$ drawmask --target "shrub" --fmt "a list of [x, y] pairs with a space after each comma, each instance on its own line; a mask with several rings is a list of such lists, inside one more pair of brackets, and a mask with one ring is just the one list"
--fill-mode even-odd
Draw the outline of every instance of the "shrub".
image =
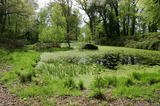
[[98, 88], [104, 88], [105, 87], [105, 83], [103, 78], [102, 77], [96, 78], [98, 77], [95, 77], [91, 85], [91, 86], [93, 89]]
[[84, 86], [84, 82], [81, 80], [79, 80], [78, 84], [78, 88], [79, 90], [83, 90], [85, 87]]
[[118, 82], [116, 77], [115, 76], [111, 77], [108, 77], [108, 76], [104, 78], [105, 86], [107, 87], [112, 86], [116, 87]]
[[104, 90], [100, 89], [95, 89], [95, 90], [88, 93], [87, 97], [90, 98], [103, 99], [103, 100], [106, 99], [104, 93], [105, 93]]
[[140, 80], [141, 76], [141, 74], [136, 72], [133, 72], [132, 75], [134, 79], [139, 80]]
[[148, 48], [150, 50], [158, 50], [158, 47], [160, 43], [160, 40], [153, 40]]
[[133, 85], [134, 84], [131, 78], [119, 78], [118, 80], [119, 86], [128, 86], [126, 87]]
[[37, 43], [35, 44], [29, 48], [37, 51], [41, 51], [53, 48], [61, 48], [59, 44], [57, 43]]
[[98, 50], [98, 47], [92, 44], [87, 44], [81, 49], [87, 49], [94, 50]]
[[[35, 71], [33, 70], [28, 71], [26, 70], [22, 70], [24, 71], [20, 73], [20, 82], [23, 83], [29, 82], [32, 81], [32, 76], [35, 76]], [[19, 73], [18, 72], [18, 74], [19, 74]]]
[[29, 73], [24, 72], [26, 73], [21, 73], [20, 77], [20, 81], [21, 83], [25, 83], [29, 81], [32, 81], [32, 75], [33, 74]]
[[134, 43], [134, 48], [140, 49], [155, 50], [160, 50], [160, 45], [159, 32], [157, 33], [151, 33], [139, 35], [138, 39], [137, 40], [133, 39], [131, 40], [129, 40], [124, 44], [128, 47], [133, 47], [133, 41]]
[[66, 78], [64, 82], [64, 86], [65, 86], [72, 89], [76, 87], [75, 80], [74, 82], [73, 78], [69, 77], [70, 78]]
[[160, 80], [159, 73], [140, 73], [134, 72], [133, 74], [132, 72], [132, 77], [137, 80], [143, 83], [151, 84], [152, 86], [152, 84], [160, 82]]

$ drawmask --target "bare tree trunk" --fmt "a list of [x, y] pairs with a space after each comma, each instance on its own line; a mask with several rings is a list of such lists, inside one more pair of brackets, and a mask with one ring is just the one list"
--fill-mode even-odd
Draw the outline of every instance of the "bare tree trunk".
[[130, 19], [130, 15], [128, 13], [128, 17], [127, 21], [128, 19], [127, 28], [127, 37], [129, 35], [129, 31]]
[[117, 23], [116, 26], [117, 36], [120, 36], [120, 28], [119, 21], [118, 16], [119, 18], [118, 5], [118, 1], [115, 1], [115, 3], [112, 3], [112, 4], [114, 8], [117, 20], [116, 19]]
[[70, 31], [69, 20], [68, 19], [70, 15], [70, 13], [69, 9], [70, 11], [69, 2], [70, 4], [69, 0], [67, 0], [68, 9], [67, 14], [67, 43], [70, 49], [70, 34], [69, 36]]
[[[132, 22], [132, 23], [131, 35], [133, 35], [135, 34], [135, 27], [136, 21], [136, 17], [137, 16], [133, 15]], [[133, 0], [133, 12], [135, 15], [136, 10], [135, 9], [136, 7], [135, 0]]]
[[136, 17], [134, 15], [132, 21], [132, 26], [131, 35], [134, 35], [135, 33], [135, 27]]
[[5, 31], [6, 19], [6, 14], [2, 16], [4, 17], [1, 19], [3, 19], [2, 28], [1, 32], [4, 32]]
[[124, 16], [123, 21], [123, 35], [126, 36], [126, 29], [125, 20], [126, 20]]

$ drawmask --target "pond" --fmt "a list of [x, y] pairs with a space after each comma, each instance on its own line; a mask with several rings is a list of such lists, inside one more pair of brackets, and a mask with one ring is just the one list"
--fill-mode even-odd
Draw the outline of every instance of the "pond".
[[152, 61], [152, 60], [145, 58], [141, 56], [142, 57], [138, 56], [140, 57], [126, 55], [112, 54], [105, 54], [105, 55], [101, 57], [102, 56], [96, 57], [85, 57], [81, 59], [76, 63], [79, 64], [97, 64], [105, 66], [107, 68], [112, 69], [116, 69], [116, 66], [120, 65], [118, 64], [127, 65], [159, 65], [153, 62]]

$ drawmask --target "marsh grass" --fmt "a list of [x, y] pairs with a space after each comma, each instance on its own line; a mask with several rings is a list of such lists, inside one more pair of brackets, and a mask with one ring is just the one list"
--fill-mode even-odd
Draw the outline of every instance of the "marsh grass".
[[[95, 67], [91, 65], [79, 64], [73, 64], [66, 62], [59, 62], [53, 61], [55, 62], [51, 61], [53, 62], [47, 62], [50, 64], [46, 64], [48, 63], [42, 65], [38, 68], [38, 72], [39, 74], [43, 74], [50, 75], [55, 77], [62, 78], [60, 79], [67, 77], [73, 77], [81, 75], [88, 74], [95, 75], [96, 73], [97, 72], [93, 70], [96, 70], [93, 68]], [[97, 66], [96, 69], [97, 70], [101, 71], [100, 72], [105, 70], [104, 67], [100, 66]]]

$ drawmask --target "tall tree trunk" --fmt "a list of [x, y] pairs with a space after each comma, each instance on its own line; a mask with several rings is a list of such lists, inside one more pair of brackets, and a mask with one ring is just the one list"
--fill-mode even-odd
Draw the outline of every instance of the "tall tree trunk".
[[70, 11], [69, 2], [70, 4], [69, 0], [67, 0], [68, 11], [67, 12], [67, 43], [70, 49], [71, 45], [70, 47], [70, 34], [69, 36], [70, 32], [69, 19], [68, 19], [70, 16]]
[[158, 29], [156, 23], [153, 23], [149, 22], [148, 29], [149, 32], [157, 32]]
[[108, 28], [106, 20], [105, 19], [103, 23], [104, 27], [106, 36], [109, 36], [108, 32]]
[[135, 34], [135, 30], [136, 18], [135, 14], [136, 12], [135, 8], [136, 8], [135, 0], [133, 0], [132, 4], [133, 2], [133, 12], [134, 14], [132, 20], [132, 24], [131, 35], [134, 35]]
[[92, 19], [90, 15], [88, 15], [90, 21], [89, 24], [92, 36], [93, 37], [94, 36], [93, 29], [93, 17]]
[[126, 20], [124, 16], [123, 21], [123, 35], [126, 36], [126, 29], [125, 20]]
[[148, 32], [152, 32], [151, 29], [151, 23], [149, 21], [148, 28]]
[[135, 26], [136, 18], [137, 17], [133, 16], [132, 23], [131, 35], [134, 35], [135, 33]]
[[129, 29], [130, 19], [130, 15], [128, 13], [128, 17], [127, 21], [128, 19], [127, 26], [127, 37], [129, 34]]
[[112, 37], [113, 33], [112, 24], [113, 26], [113, 21], [112, 8], [111, 11], [109, 19], [109, 35], [107, 36]]
[[143, 35], [146, 31], [146, 26], [145, 22], [142, 26], [143, 31]]
[[118, 2], [117, 0], [115, 5], [114, 3], [113, 5], [115, 12], [117, 20], [115, 21], [117, 21], [116, 28], [117, 36], [120, 36], [120, 29], [119, 20], [118, 16], [119, 18], [118, 6]]
[[2, 28], [1, 32], [4, 32], [5, 31], [6, 19], [6, 15], [7, 14], [3, 15], [3, 19]]
[[[105, 36], [102, 37], [109, 37], [108, 29], [107, 20], [106, 22], [107, 18], [105, 8], [104, 10], [100, 11], [102, 10], [99, 10], [99, 13], [102, 18], [103, 22], [103, 24], [105, 32]], [[102, 13], [102, 11], [103, 11], [103, 12]], [[99, 21], [99, 23], [100, 23], [100, 22]]]
[[15, 31], [15, 39], [17, 37], [18, 29], [18, 24], [16, 20]]
[[127, 27], [127, 37], [129, 35], [129, 31], [130, 19], [130, 13], [129, 15], [130, 9], [130, 0], [128, 0], [128, 16], [127, 14], [128, 19], [126, 20], [128, 20]]

